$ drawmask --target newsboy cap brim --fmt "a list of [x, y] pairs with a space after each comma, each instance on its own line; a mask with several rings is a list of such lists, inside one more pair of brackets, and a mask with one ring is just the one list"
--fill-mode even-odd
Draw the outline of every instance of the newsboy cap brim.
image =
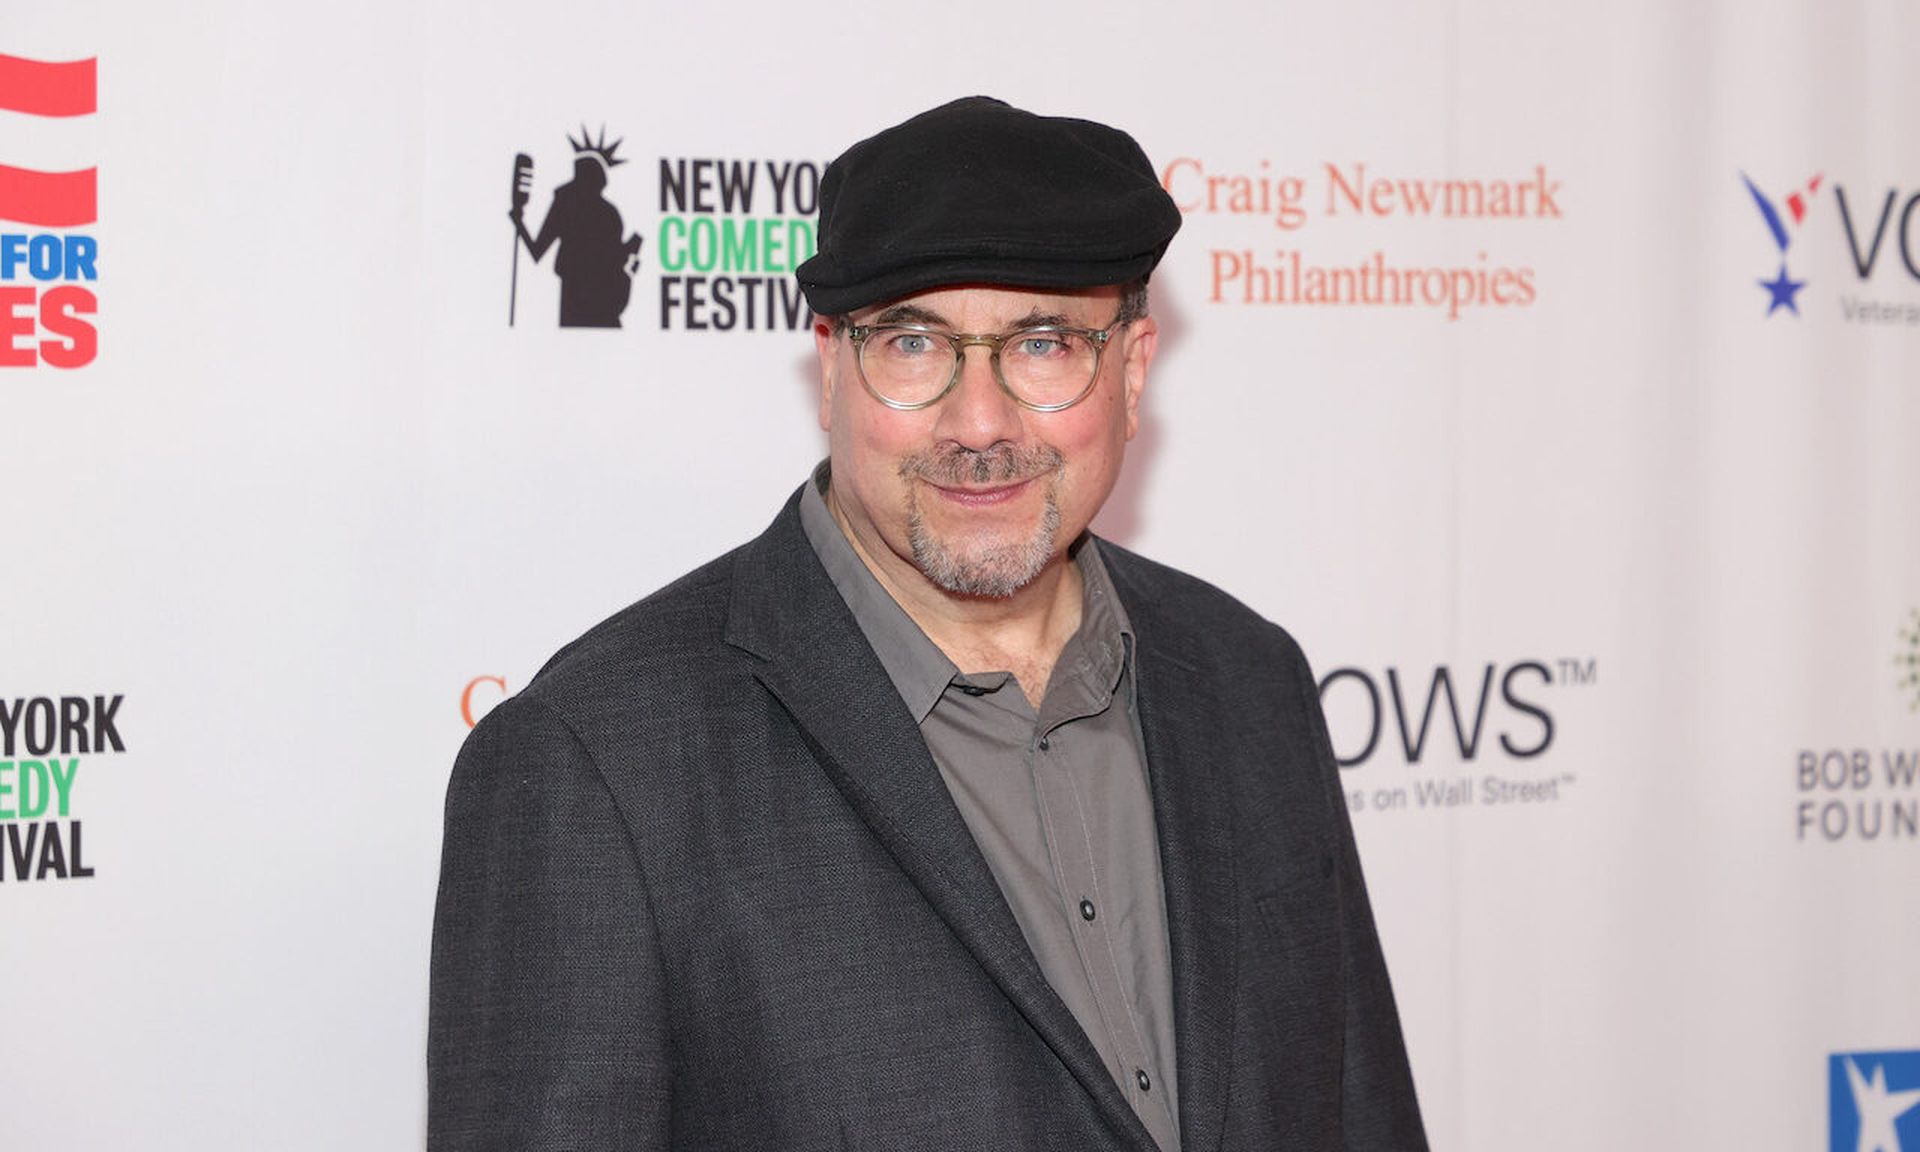
[[1181, 215], [1138, 144], [1125, 132], [1086, 120], [1039, 116], [986, 97], [969, 97], [938, 107], [856, 144], [827, 166], [821, 187], [816, 253], [797, 268], [797, 278], [814, 313], [833, 316], [937, 287], [974, 283], [1040, 288], [1075, 288], [1128, 283], [1150, 274], [1181, 224]]

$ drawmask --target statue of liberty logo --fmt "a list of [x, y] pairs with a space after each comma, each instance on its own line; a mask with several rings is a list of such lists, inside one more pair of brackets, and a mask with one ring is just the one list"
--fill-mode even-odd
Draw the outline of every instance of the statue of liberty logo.
[[621, 140], [606, 143], [604, 125], [598, 138], [591, 137], [583, 124], [580, 138], [567, 137], [574, 154], [573, 178], [555, 188], [537, 235], [528, 231], [524, 218], [533, 176], [533, 160], [525, 153], [516, 155], [510, 217], [515, 229], [513, 272], [509, 324], [514, 324], [519, 252], [523, 244], [537, 265], [554, 245], [559, 245], [552, 267], [560, 281], [559, 326], [564, 327], [618, 328], [631, 294], [632, 276], [639, 268], [640, 235], [626, 233], [620, 212], [605, 196], [610, 170], [626, 161], [615, 156]]

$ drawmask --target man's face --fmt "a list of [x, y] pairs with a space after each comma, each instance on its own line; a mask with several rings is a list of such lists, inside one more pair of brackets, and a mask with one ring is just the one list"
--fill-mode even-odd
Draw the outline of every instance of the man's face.
[[[815, 326], [823, 384], [819, 421], [829, 434], [833, 501], [868, 564], [879, 568], [882, 580], [905, 590], [929, 586], [962, 597], [1008, 598], [1063, 560], [1066, 549], [1089, 524], [1116, 482], [1125, 444], [1137, 430], [1138, 405], [1158, 335], [1152, 319], [1143, 318], [1116, 330], [1102, 354], [1097, 381], [1083, 400], [1059, 412], [1038, 412], [1022, 407], [998, 386], [986, 347], [967, 347], [960, 378], [939, 403], [905, 412], [881, 404], [862, 386], [855, 350], [846, 332], [826, 323]], [[1043, 323], [1102, 330], [1119, 312], [1121, 289], [1045, 290], [962, 286], [929, 291], [853, 313], [850, 324], [913, 323], [958, 333], [1004, 334]]]

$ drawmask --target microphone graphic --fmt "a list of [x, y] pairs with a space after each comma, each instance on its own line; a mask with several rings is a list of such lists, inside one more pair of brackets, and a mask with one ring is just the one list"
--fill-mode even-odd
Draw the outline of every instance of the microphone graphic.
[[510, 213], [514, 226], [510, 296], [509, 325], [514, 326], [517, 303], [517, 282], [518, 254], [523, 233], [521, 216], [530, 199], [530, 188], [533, 175], [533, 160], [527, 153], [519, 153], [515, 156], [512, 189], [512, 209]]

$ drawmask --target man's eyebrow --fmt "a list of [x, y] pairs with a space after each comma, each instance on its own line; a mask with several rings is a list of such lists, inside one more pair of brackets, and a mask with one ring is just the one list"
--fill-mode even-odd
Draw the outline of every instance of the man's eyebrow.
[[1010, 323], [1006, 331], [1016, 331], [1036, 327], [1069, 327], [1074, 326], [1071, 318], [1064, 313], [1054, 312], [1045, 312], [1035, 309], [1029, 311], [1026, 315]]
[[[952, 331], [953, 327], [946, 317], [935, 311], [914, 304], [896, 304], [882, 311], [867, 326], [902, 324], [916, 324]], [[1011, 332], [1037, 327], [1058, 326], [1073, 326], [1072, 318], [1063, 313], [1042, 311], [1036, 308], [997, 330], [1001, 332]]]
[[888, 308], [875, 317], [870, 326], [897, 324], [915, 324], [950, 329], [950, 323], [937, 312], [911, 304], [897, 304]]

